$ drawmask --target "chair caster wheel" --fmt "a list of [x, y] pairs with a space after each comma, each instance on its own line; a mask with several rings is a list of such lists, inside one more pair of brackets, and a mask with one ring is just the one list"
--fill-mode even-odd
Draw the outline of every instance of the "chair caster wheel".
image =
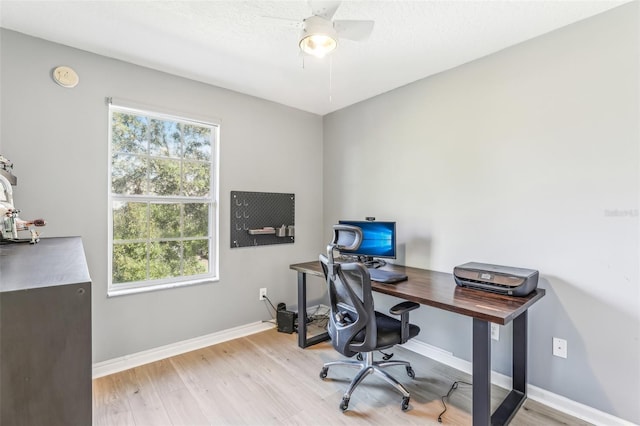
[[344, 397], [341, 402], [339, 407], [343, 412], [347, 410], [349, 402], [349, 398], [345, 397]]
[[319, 372], [319, 376], [321, 379], [325, 379], [327, 376], [328, 369], [327, 367], [323, 367], [321, 370], [320, 374]]
[[410, 397], [403, 397], [403, 398], [402, 402], [401, 407], [403, 411], [407, 411], [409, 407], [409, 403]]
[[411, 366], [407, 366], [406, 368], [407, 374], [411, 379], [415, 378], [415, 373]]

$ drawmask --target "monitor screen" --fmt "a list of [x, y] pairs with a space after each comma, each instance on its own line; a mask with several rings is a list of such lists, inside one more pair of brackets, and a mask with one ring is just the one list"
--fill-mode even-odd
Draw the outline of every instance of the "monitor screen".
[[396, 222], [372, 221], [358, 221], [340, 220], [339, 223], [356, 226], [361, 228], [363, 236], [363, 240], [359, 248], [353, 251], [345, 250], [341, 250], [342, 255], [343, 254], [373, 258], [387, 258], [396, 259], [396, 237], [395, 233], [396, 229]]

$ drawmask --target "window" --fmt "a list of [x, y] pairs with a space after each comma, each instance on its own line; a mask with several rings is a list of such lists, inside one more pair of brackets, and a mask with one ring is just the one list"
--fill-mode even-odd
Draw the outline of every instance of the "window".
[[217, 279], [217, 253], [218, 247], [217, 224], [217, 145], [219, 130], [217, 125], [178, 117], [113, 105], [109, 107], [110, 125], [110, 182], [109, 249], [110, 267], [109, 296], [203, 282]]

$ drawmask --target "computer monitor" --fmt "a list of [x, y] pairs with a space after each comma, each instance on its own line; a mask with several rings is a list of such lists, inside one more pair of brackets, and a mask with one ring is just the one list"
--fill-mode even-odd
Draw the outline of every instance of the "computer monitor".
[[339, 250], [342, 255], [358, 256], [365, 263], [372, 263], [375, 258], [385, 258], [396, 259], [396, 222], [384, 221], [362, 221], [340, 220], [340, 224], [352, 225], [361, 228], [363, 236], [363, 240], [359, 248], [355, 250]]

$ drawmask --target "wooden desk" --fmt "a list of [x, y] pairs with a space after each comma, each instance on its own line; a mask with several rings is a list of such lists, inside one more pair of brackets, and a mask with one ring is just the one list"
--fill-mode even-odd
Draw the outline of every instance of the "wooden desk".
[[[526, 297], [514, 297], [460, 287], [455, 284], [452, 274], [396, 265], [388, 265], [382, 268], [405, 273], [409, 280], [394, 284], [385, 284], [372, 281], [372, 289], [378, 292], [467, 316], [473, 319], [473, 337], [472, 370], [473, 380], [472, 411], [473, 425], [501, 425], [508, 424], [526, 398], [527, 366], [527, 320], [529, 307], [545, 295], [545, 289], [538, 289]], [[494, 413], [490, 414], [491, 368], [491, 359], [490, 322], [505, 325], [513, 320], [512, 365], [512, 389]], [[325, 280], [319, 261], [313, 261], [290, 265], [298, 274], [298, 345], [303, 348], [327, 339], [328, 335], [324, 334], [307, 339], [306, 332], [306, 274], [317, 276]]]

